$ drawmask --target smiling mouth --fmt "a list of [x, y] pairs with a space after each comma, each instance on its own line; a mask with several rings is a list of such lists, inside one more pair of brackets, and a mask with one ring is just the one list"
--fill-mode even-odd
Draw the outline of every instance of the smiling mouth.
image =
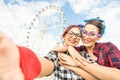
[[92, 41], [88, 40], [84, 40], [84, 43], [90, 43]]
[[76, 42], [74, 41], [68, 41], [73, 44]]

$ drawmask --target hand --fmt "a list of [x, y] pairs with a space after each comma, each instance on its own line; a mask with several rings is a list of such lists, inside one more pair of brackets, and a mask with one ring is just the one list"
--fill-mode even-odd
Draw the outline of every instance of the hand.
[[59, 64], [63, 65], [72, 66], [76, 66], [76, 65], [71, 56], [64, 54], [59, 53], [58, 55], [59, 63]]
[[59, 63], [60, 65], [69, 70], [73, 70], [71, 71], [75, 70], [73, 69], [77, 67], [68, 65], [65, 64]]
[[76, 64], [77, 65], [86, 65], [86, 63], [84, 62], [90, 63], [91, 63], [91, 62], [87, 60], [82, 56], [79, 54], [80, 53], [76, 51], [74, 47], [70, 46], [68, 46], [68, 51]]
[[6, 49], [10, 42], [10, 40], [4, 33], [0, 32], [0, 51], [4, 51], [4, 49]]

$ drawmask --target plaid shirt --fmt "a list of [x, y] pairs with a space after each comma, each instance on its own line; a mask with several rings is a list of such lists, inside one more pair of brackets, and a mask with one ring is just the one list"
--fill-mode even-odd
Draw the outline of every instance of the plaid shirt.
[[[58, 55], [57, 57], [58, 53], [57, 51], [51, 51], [53, 52], [49, 52], [47, 56], [44, 57], [48, 59], [48, 60], [52, 60], [53, 61], [55, 65], [54, 72], [54, 78], [55, 76], [54, 80], [85, 80], [83, 78], [71, 71], [65, 68], [58, 64]], [[85, 54], [84, 57], [85, 57], [90, 61], [93, 63], [95, 63], [90, 57], [88, 54]], [[80, 55], [82, 53], [81, 51]], [[65, 52], [65, 54], [66, 54], [66, 53]], [[69, 55], [69, 54], [68, 53], [68, 55]]]
[[[94, 55], [96, 55], [97, 59], [97, 61], [96, 62], [101, 65], [109, 67], [112, 67], [120, 69], [120, 51], [115, 45], [110, 42], [106, 42], [108, 43], [97, 43], [96, 42], [95, 47], [93, 51]], [[80, 46], [78, 49], [79, 51], [83, 51], [87, 53], [87, 51], [85, 47], [84, 46]]]

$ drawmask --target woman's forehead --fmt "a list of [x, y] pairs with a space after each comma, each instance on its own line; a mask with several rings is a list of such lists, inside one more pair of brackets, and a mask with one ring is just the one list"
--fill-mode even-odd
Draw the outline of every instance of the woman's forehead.
[[80, 29], [76, 27], [71, 28], [69, 31], [71, 31], [75, 32], [80, 33]]
[[90, 24], [86, 24], [88, 25], [85, 25], [84, 29], [99, 29], [94, 25]]
[[96, 26], [91, 24], [87, 24], [86, 26], [85, 24], [84, 30], [91, 31], [98, 32], [99, 30]]

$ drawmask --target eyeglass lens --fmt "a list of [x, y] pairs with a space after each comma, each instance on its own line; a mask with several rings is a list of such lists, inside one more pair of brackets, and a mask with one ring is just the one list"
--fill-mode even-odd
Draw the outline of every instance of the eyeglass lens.
[[92, 38], [95, 37], [99, 37], [101, 35], [99, 34], [98, 34], [92, 31], [90, 32], [85, 31], [87, 30], [83, 30], [82, 33], [83, 36], [88, 36]]
[[71, 37], [75, 36], [75, 37], [79, 39], [80, 37], [80, 33], [74, 33], [73, 31], [69, 31], [71, 32], [68, 32], [68, 35]]

